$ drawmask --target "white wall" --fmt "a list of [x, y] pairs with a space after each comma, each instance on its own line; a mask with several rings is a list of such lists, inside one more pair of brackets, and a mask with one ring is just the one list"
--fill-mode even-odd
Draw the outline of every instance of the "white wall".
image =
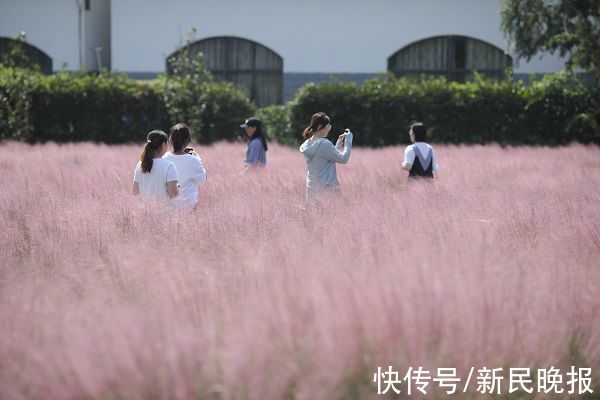
[[[13, 37], [21, 31], [26, 31], [27, 42], [39, 48], [53, 59], [53, 70], [60, 70], [63, 63], [68, 63], [68, 69], [79, 69], [79, 19], [78, 8], [76, 0], [0, 0], [0, 36]], [[103, 56], [110, 66], [110, 0], [91, 0], [90, 10], [84, 12], [85, 17], [84, 28], [84, 66], [91, 70], [97, 70], [97, 65], [94, 48], [101, 45], [104, 49]]]
[[85, 12], [85, 63], [90, 70], [98, 70], [98, 65], [95, 48], [102, 47], [101, 58], [103, 68], [111, 68], [111, 62], [110, 16], [110, 0], [90, 0], [90, 9]]
[[[508, 51], [507, 42], [500, 29], [500, 0], [302, 0], [171, 0], [119, 0], [112, 3], [112, 26], [113, 68], [127, 72], [164, 72], [164, 60], [185, 37], [185, 32], [191, 27], [198, 28], [197, 38], [226, 35], [238, 36], [254, 40], [271, 48], [283, 57], [285, 72], [380, 72], [386, 70], [388, 57], [400, 48], [414, 41], [435, 35], [458, 34], [480, 38]], [[547, 56], [540, 60], [536, 58], [529, 63], [522, 60], [517, 61], [515, 72], [520, 73], [557, 71], [565, 65], [557, 56]]]
[[[84, 57], [88, 69], [97, 69], [94, 47], [101, 46], [103, 63], [123, 72], [163, 72], [165, 59], [185, 37], [185, 33], [191, 26], [198, 29], [198, 39], [212, 36], [233, 35], [255, 40], [273, 49], [283, 57], [285, 72], [332, 72], [376, 73], [386, 70], [388, 57], [400, 48], [414, 41], [435, 35], [462, 34], [487, 41], [507, 50], [507, 42], [500, 30], [500, 0], [242, 0], [91, 0], [91, 11], [86, 11]], [[79, 67], [78, 33], [78, 16], [76, 0], [0, 0], [0, 36], [12, 37], [21, 31], [27, 31], [27, 41], [48, 54], [53, 60], [53, 68], [58, 71], [65, 61], [71, 70]], [[529, 62], [517, 60], [515, 73], [552, 72], [561, 69], [565, 64], [556, 56], [549, 56]]]
[[69, 68], [78, 68], [79, 64], [78, 57], [78, 15], [75, 0], [54, 0], [50, 1], [44, 0], [0, 0], [0, 36], [13, 37], [20, 31], [27, 31], [26, 42], [39, 48], [52, 58], [54, 70], [60, 70], [62, 63], [68, 63]]

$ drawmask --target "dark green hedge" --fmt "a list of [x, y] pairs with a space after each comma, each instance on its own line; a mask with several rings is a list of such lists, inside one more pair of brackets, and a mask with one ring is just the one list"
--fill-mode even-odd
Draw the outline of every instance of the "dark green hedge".
[[230, 83], [222, 82], [209, 82], [188, 77], [173, 77], [161, 76], [154, 84], [155, 93], [159, 93], [172, 121], [184, 121], [191, 127], [193, 132], [198, 132], [193, 136], [201, 143], [208, 144], [220, 140], [234, 140], [241, 132], [239, 125], [247, 118], [256, 114], [256, 106], [247, 98], [243, 92]]
[[59, 73], [47, 76], [28, 70], [0, 68], [0, 140], [9, 138], [34, 142], [51, 140], [59, 142], [74, 141], [93, 141], [109, 143], [118, 143], [140, 141], [150, 130], [159, 129], [166, 130], [175, 123], [183, 121], [190, 125], [196, 138], [202, 143], [210, 143], [217, 140], [234, 138], [238, 125], [246, 118], [255, 113], [256, 107], [238, 90], [229, 84], [208, 82], [192, 83], [186, 78], [162, 77], [154, 81], [138, 81], [119, 75], [101, 74], [97, 76], [81, 73]]
[[[521, 82], [491, 81], [478, 77], [471, 83], [448, 83], [443, 78], [415, 82], [383, 76], [360, 85], [349, 83], [310, 84], [303, 87], [288, 105], [265, 107], [257, 113], [263, 119], [268, 136], [286, 144], [295, 144], [301, 141], [301, 134], [313, 113], [323, 110], [331, 116], [336, 134], [348, 126], [356, 133], [355, 144], [367, 146], [393, 145], [408, 142], [407, 130], [411, 121], [421, 120], [428, 126], [432, 141], [452, 143], [482, 143], [559, 145], [574, 141], [600, 144], [600, 85], [596, 81], [586, 85], [568, 74], [550, 75], [526, 85]], [[215, 83], [190, 75], [182, 77], [161, 77], [152, 81], [136, 81], [123, 76], [104, 74], [97, 75], [60, 73], [49, 76], [26, 70], [0, 67], [0, 139], [9, 138], [30, 141], [94, 141], [112, 143], [138, 141], [153, 129], [165, 129], [177, 122], [184, 121], [191, 126], [197, 140], [202, 143], [234, 139], [240, 132], [238, 126], [245, 118], [256, 113], [256, 107], [233, 84]]]
[[76, 76], [60, 73], [38, 80], [32, 91], [31, 129], [33, 140], [72, 141], [94, 141], [110, 143], [117, 143], [140, 140], [151, 129], [164, 129], [168, 123], [166, 110], [158, 95], [148, 86], [121, 76], [100, 75], [96, 76], [86, 75]]
[[382, 77], [368, 81], [361, 85], [346, 83], [310, 84], [302, 88], [289, 106], [290, 129], [280, 134], [280, 140], [289, 142], [293, 137], [298, 141], [312, 114], [318, 111], [323, 111], [329, 114], [333, 121], [333, 131], [337, 133], [349, 126], [356, 134], [355, 139], [356, 145], [377, 146], [398, 144], [408, 142], [407, 130], [411, 122], [416, 120], [423, 121], [429, 128], [431, 140], [435, 142], [460, 143], [540, 144], [549, 145], [565, 144], [574, 141], [600, 144], [600, 86], [597, 82], [586, 85], [569, 75], [561, 73], [547, 76], [528, 85], [507, 80], [496, 82], [477, 77], [473, 83], [448, 83], [442, 78], [416, 82], [390, 77]]

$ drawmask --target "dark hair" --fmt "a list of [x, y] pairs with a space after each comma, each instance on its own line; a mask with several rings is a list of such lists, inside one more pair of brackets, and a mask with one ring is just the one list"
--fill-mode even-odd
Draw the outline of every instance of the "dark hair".
[[303, 134], [304, 139], [309, 139], [315, 132], [319, 130], [319, 127], [324, 127], [330, 123], [330, 119], [325, 113], [321, 112], [317, 112], [311, 117], [310, 124], [304, 131]]
[[255, 139], [257, 139], [261, 140], [264, 150], [267, 151], [268, 149], [267, 142], [262, 132], [261, 123], [259, 119], [255, 117], [254, 117], [247, 119], [246, 124], [247, 126], [251, 126], [256, 127], [256, 129], [253, 135], [250, 140], [251, 141]]
[[178, 152], [182, 150], [184, 146], [190, 142], [192, 138], [190, 128], [186, 124], [182, 123], [178, 123], [170, 128], [169, 133], [169, 138], [172, 144], [174, 152]]
[[414, 135], [415, 139], [415, 142], [425, 142], [427, 139], [427, 130], [425, 125], [421, 122], [416, 122], [412, 124], [411, 123], [410, 129]]
[[166, 134], [160, 130], [152, 130], [147, 136], [147, 141], [140, 156], [141, 164], [141, 168], [143, 173], [148, 173], [152, 170], [153, 158], [157, 151], [163, 143], [166, 143], [168, 139]]

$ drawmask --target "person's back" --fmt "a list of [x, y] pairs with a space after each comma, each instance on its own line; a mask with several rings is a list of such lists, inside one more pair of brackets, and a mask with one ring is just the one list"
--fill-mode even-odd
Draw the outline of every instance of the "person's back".
[[153, 130], [147, 135], [147, 139], [140, 156], [140, 160], [137, 164], [134, 171], [134, 180], [132, 188], [132, 193], [141, 197], [142, 201], [146, 203], [155, 201], [168, 205], [172, 203], [171, 199], [178, 196], [178, 191], [177, 187], [178, 177], [175, 165], [171, 162], [162, 158], [168, 147], [168, 137], [163, 131], [157, 130]]
[[412, 144], [406, 147], [404, 154], [403, 169], [409, 171], [409, 177], [414, 178], [421, 177], [434, 178], [434, 174], [438, 174], [439, 168], [435, 155], [435, 152], [432, 146], [425, 142], [427, 133], [426, 128], [421, 122], [412, 124], [409, 133], [410, 140]]
[[168, 153], [163, 156], [163, 158], [172, 162], [175, 164], [179, 178], [179, 182], [180, 186], [179, 190], [178, 201], [193, 206], [197, 203], [199, 196], [199, 185], [206, 182], [206, 172], [202, 162], [199, 156], [190, 154], [179, 154]]
[[412, 167], [409, 172], [409, 177], [428, 177], [433, 178], [434, 164], [433, 160], [434, 158], [434, 150], [427, 142], [418, 142], [408, 146], [405, 151], [405, 162], [409, 164], [412, 160]]
[[141, 161], [138, 161], [134, 175], [134, 181], [138, 183], [140, 197], [144, 202], [153, 201], [160, 201], [166, 203], [170, 203], [170, 197], [167, 191], [167, 182], [174, 181], [178, 181], [178, 176], [175, 164], [168, 160], [163, 158], [153, 158], [152, 163], [152, 169], [148, 172], [142, 172]]

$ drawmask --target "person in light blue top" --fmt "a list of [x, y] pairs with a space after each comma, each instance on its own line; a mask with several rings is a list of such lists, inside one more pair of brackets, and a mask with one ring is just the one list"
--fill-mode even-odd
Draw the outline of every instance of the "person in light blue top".
[[244, 129], [249, 138], [245, 162], [246, 169], [242, 172], [246, 172], [251, 169], [257, 167], [265, 167], [267, 163], [266, 152], [268, 149], [267, 142], [262, 132], [261, 125], [261, 121], [256, 117], [249, 117], [240, 127]]
[[348, 128], [339, 136], [335, 146], [327, 138], [331, 128], [330, 118], [324, 113], [320, 112], [313, 115], [310, 122], [310, 126], [305, 129], [303, 135], [306, 140], [300, 147], [300, 151], [304, 156], [307, 166], [306, 193], [306, 198], [309, 203], [316, 195], [337, 192], [339, 187], [336, 170], [336, 163], [345, 164], [349, 161], [352, 146], [353, 134]]

